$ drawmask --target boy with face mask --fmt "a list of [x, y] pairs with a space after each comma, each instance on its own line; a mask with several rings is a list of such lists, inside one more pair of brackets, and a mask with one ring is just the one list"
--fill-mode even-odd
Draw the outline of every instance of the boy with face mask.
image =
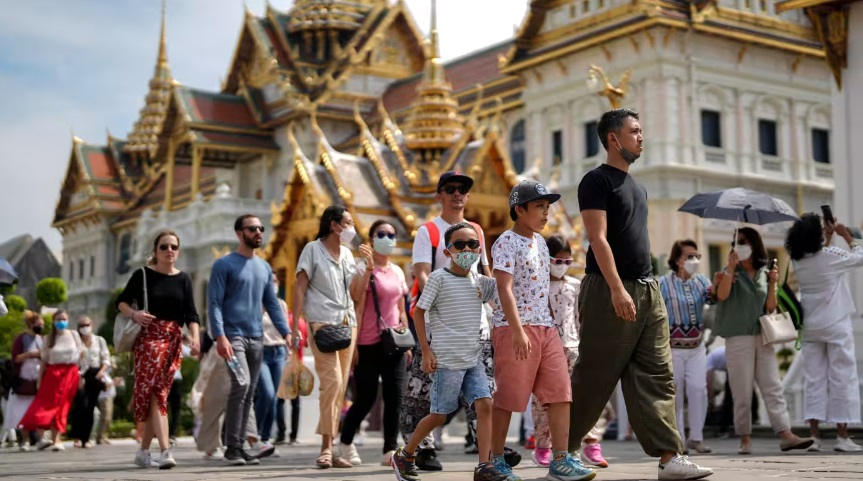
[[470, 223], [460, 222], [447, 229], [444, 236], [445, 254], [451, 261], [450, 267], [431, 272], [413, 315], [422, 320], [428, 310], [432, 344], [428, 342], [423, 321], [415, 323], [422, 354], [422, 369], [432, 377], [430, 414], [420, 421], [407, 446], [401, 448], [393, 455], [391, 463], [397, 478], [402, 481], [418, 481], [416, 453], [423, 439], [437, 427], [446, 423], [447, 414], [457, 409], [460, 393], [473, 405], [478, 417], [477, 428], [479, 463], [474, 472], [474, 481], [504, 481], [508, 478], [490, 462], [491, 440], [491, 394], [480, 350], [480, 325], [484, 320], [483, 302], [491, 302], [495, 295], [496, 283], [492, 278], [472, 272], [471, 268], [480, 259], [480, 244], [477, 230]]

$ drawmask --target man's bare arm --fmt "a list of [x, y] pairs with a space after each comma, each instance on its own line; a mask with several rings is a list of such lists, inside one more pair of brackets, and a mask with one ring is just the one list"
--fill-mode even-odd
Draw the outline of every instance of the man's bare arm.
[[421, 293], [424, 289], [425, 285], [431, 272], [431, 263], [419, 262], [421, 263], [415, 263], [413, 267], [413, 273], [418, 282], [418, 288]]

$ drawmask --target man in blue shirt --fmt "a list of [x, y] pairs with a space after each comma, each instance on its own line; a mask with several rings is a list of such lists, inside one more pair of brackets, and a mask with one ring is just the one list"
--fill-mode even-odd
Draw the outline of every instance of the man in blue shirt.
[[291, 332], [272, 286], [273, 282], [273, 273], [269, 264], [255, 254], [255, 250], [262, 246], [264, 229], [259, 218], [248, 214], [239, 217], [235, 222], [234, 228], [240, 243], [236, 251], [217, 260], [213, 266], [208, 286], [210, 334], [215, 339], [218, 354], [228, 362], [231, 379], [231, 388], [226, 407], [224, 425], [226, 451], [223, 458], [231, 465], [259, 464], [258, 456], [252, 456], [243, 450], [243, 436], [253, 402], [263, 357], [263, 337], [262, 316], [264, 308], [280, 333], [291, 347]]

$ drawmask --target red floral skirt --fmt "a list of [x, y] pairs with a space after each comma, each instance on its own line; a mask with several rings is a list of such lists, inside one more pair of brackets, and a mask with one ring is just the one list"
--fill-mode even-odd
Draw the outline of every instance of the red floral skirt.
[[134, 396], [133, 400], [134, 416], [137, 422], [147, 421], [150, 411], [150, 401], [152, 395], [157, 400], [160, 412], [163, 416], [167, 414], [167, 399], [175, 372], [179, 369], [181, 362], [182, 334], [180, 326], [176, 322], [160, 320], [155, 320], [147, 326], [143, 326], [137, 338], [133, 349], [134, 357]]
[[73, 364], [57, 364], [46, 366], [42, 376], [42, 380], [36, 395], [33, 401], [19, 424], [20, 430], [33, 431], [41, 429], [49, 429], [59, 432], [65, 432], [70, 409], [78, 389], [80, 376], [78, 366]]

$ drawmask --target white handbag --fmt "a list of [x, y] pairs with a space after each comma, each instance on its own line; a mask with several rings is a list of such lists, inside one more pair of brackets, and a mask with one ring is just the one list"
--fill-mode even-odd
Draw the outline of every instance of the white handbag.
[[[128, 317], [119, 312], [115, 318], [113, 341], [116, 353], [132, 352], [134, 347], [135, 341], [141, 330], [141, 326]], [[142, 266], [143, 298], [143, 311], [148, 312], [148, 299], [146, 277], [146, 268]]]
[[762, 330], [763, 345], [774, 344], [779, 344], [794, 341], [798, 338], [798, 333], [788, 312], [777, 312], [776, 313], [763, 315], [759, 319]]

